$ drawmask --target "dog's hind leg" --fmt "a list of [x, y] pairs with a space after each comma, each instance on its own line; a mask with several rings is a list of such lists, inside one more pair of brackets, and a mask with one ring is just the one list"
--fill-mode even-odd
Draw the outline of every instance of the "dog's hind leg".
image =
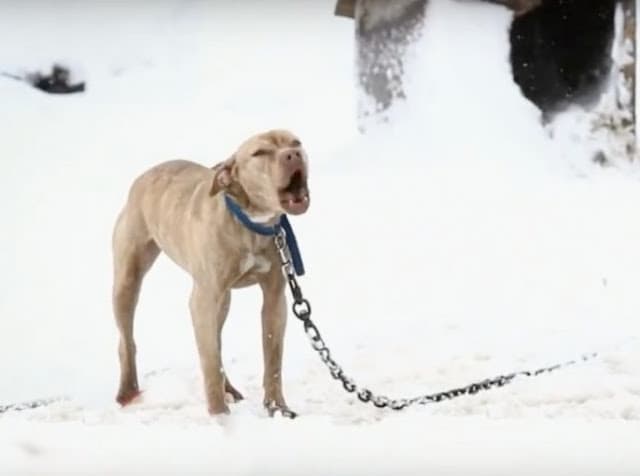
[[120, 334], [119, 348], [120, 370], [120, 383], [116, 399], [121, 405], [125, 405], [135, 398], [139, 393], [135, 356], [136, 348], [133, 333], [134, 314], [143, 278], [156, 259], [160, 250], [156, 243], [149, 237], [141, 220], [134, 220], [124, 212], [119, 218], [114, 232], [113, 247], [114, 258], [113, 309], [117, 326]]
[[228, 376], [225, 371], [225, 393], [231, 395], [233, 399], [233, 403], [238, 402], [244, 399], [244, 396], [233, 386], [229, 380]]

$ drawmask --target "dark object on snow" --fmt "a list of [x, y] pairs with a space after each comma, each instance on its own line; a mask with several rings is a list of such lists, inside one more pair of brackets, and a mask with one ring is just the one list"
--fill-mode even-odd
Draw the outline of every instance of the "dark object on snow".
[[47, 93], [60, 94], [76, 93], [85, 91], [85, 83], [83, 82], [71, 85], [69, 84], [70, 74], [68, 69], [55, 64], [52, 69], [52, 73], [48, 76], [44, 76], [39, 73], [36, 73], [27, 80], [35, 87]]

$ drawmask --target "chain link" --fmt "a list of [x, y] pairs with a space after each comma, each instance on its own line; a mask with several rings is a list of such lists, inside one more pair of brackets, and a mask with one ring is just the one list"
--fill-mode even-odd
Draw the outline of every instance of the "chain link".
[[316, 326], [311, 319], [311, 304], [304, 297], [294, 273], [290, 255], [283, 230], [279, 230], [275, 237], [275, 244], [280, 257], [282, 269], [287, 281], [293, 297], [292, 311], [301, 322], [312, 347], [316, 351], [327, 368], [332, 378], [339, 381], [347, 393], [355, 393], [358, 399], [365, 403], [371, 403], [378, 408], [389, 408], [395, 410], [400, 410], [417, 405], [425, 405], [453, 399], [466, 395], [474, 395], [480, 392], [505, 386], [522, 377], [534, 377], [596, 358], [599, 354], [593, 353], [583, 355], [580, 360], [573, 360], [532, 370], [519, 371], [471, 383], [465, 386], [434, 393], [408, 398], [398, 398], [394, 399], [383, 395], [374, 394], [370, 389], [357, 385], [354, 380], [345, 374], [342, 368], [332, 357], [330, 351]]
[[0, 405], [0, 414], [12, 411], [16, 412], [34, 409], [52, 404], [53, 403], [60, 402], [66, 400], [63, 396], [58, 398], [41, 399], [24, 402]]

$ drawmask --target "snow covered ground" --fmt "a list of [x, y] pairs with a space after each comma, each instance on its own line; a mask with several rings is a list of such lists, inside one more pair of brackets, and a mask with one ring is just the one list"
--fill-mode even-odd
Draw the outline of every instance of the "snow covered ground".
[[[0, 235], [0, 404], [58, 395], [71, 398], [44, 408], [0, 416], [0, 474], [405, 474], [636, 475], [640, 473], [640, 220], [640, 172], [637, 165], [603, 169], [589, 162], [569, 137], [551, 142], [537, 123], [537, 110], [520, 95], [510, 78], [507, 57], [508, 13], [502, 7], [432, 0], [428, 14], [430, 24], [408, 69], [411, 103], [397, 108], [394, 123], [356, 134], [352, 22], [331, 16], [333, 1], [217, 2], [167, 0], [162, 2], [3, 2], [0, 6], [0, 70], [19, 73], [63, 60], [89, 84], [86, 95], [53, 97], [10, 80], [0, 79], [0, 199], [3, 223]], [[256, 289], [236, 292], [224, 334], [225, 367], [247, 399], [232, 407], [232, 415], [222, 424], [206, 416], [187, 303], [189, 277], [162, 257], [146, 280], [138, 310], [136, 334], [144, 395], [141, 402], [122, 410], [113, 402], [117, 380], [116, 334], [110, 311], [110, 233], [132, 178], [152, 164], [179, 156], [210, 165], [224, 159], [249, 134], [272, 127], [288, 127], [300, 135], [311, 158], [312, 207], [294, 222], [309, 274], [300, 281], [313, 304], [315, 319], [336, 358], [357, 381], [390, 396], [409, 396], [440, 390], [514, 370], [533, 368], [600, 350], [600, 359], [480, 395], [394, 414], [364, 406], [331, 381], [294, 318], [290, 319], [285, 352], [285, 393], [292, 408], [302, 414], [297, 420], [269, 419], [261, 407], [261, 353]]]

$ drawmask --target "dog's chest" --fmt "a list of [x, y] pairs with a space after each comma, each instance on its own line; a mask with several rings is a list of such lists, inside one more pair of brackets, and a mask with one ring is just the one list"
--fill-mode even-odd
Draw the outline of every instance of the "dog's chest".
[[239, 277], [235, 282], [233, 286], [235, 288], [240, 288], [253, 285], [259, 282], [262, 276], [264, 276], [271, 270], [273, 265], [267, 256], [267, 255], [259, 253], [253, 253], [249, 252], [240, 259], [238, 273]]
[[264, 254], [260, 253], [253, 253], [249, 252], [240, 261], [240, 274], [243, 276], [250, 274], [256, 273], [261, 274], [269, 272], [271, 269], [272, 263]]

